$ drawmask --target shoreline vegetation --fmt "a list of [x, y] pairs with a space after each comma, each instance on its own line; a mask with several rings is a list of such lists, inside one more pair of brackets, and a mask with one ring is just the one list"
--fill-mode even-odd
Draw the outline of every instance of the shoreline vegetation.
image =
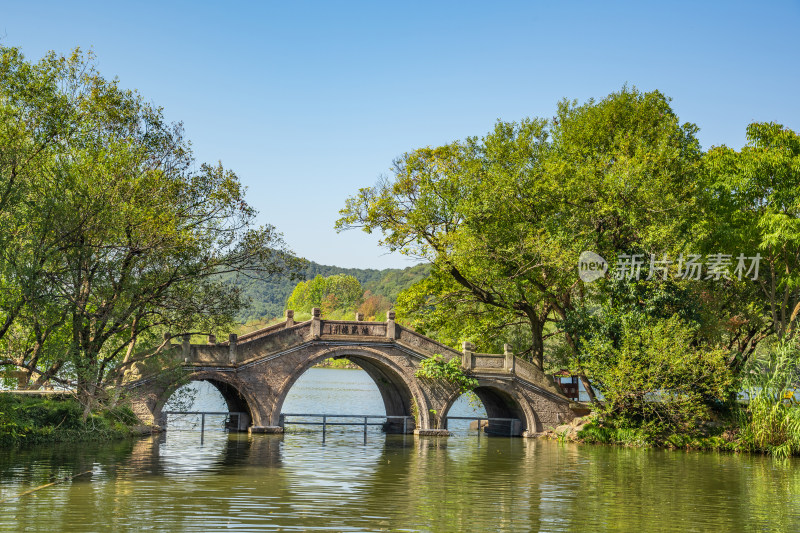
[[151, 428], [143, 425], [128, 406], [120, 406], [113, 408], [97, 409], [85, 417], [83, 408], [78, 400], [68, 395], [25, 395], [6, 392], [0, 392], [0, 447], [92, 441], [109, 441], [138, 436], [151, 433]]
[[335, 358], [330, 358], [314, 365], [314, 368], [322, 368], [343, 369], [362, 370], [359, 366], [345, 358], [333, 359]]
[[542, 433], [539, 437], [564, 442], [572, 442], [582, 444], [607, 445], [639, 448], [683, 450], [690, 451], [710, 451], [767, 455], [780, 459], [800, 455], [797, 431], [787, 431], [783, 425], [797, 419], [800, 414], [798, 406], [769, 407], [783, 413], [777, 424], [750, 412], [763, 410], [763, 406], [752, 408], [742, 408], [728, 414], [726, 419], [706, 423], [703, 431], [698, 433], [674, 433], [667, 435], [655, 435], [644, 426], [618, 427], [611, 421], [604, 421], [596, 414], [579, 417], [568, 423]]

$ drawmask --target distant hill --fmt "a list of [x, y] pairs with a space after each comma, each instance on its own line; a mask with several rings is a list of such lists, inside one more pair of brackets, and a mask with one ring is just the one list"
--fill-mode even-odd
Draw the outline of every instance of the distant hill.
[[[304, 274], [306, 280], [311, 279], [318, 275], [326, 277], [338, 274], [350, 275], [358, 279], [364, 289], [383, 296], [394, 302], [400, 292], [428, 275], [430, 270], [429, 265], [418, 265], [401, 269], [359, 269], [330, 266], [309, 262]], [[246, 297], [250, 299], [251, 305], [236, 317], [242, 322], [260, 319], [268, 320], [272, 318], [282, 316], [286, 302], [298, 282], [285, 279], [277, 279], [270, 281], [247, 279], [240, 279], [233, 282], [242, 288]]]

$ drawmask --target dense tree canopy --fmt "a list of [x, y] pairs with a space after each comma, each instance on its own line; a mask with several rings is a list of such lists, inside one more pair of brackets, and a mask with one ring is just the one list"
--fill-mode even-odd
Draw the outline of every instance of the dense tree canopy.
[[742, 283], [737, 279], [730, 280], [726, 286], [733, 312], [729, 321], [738, 334], [739, 349], [735, 352], [740, 356], [733, 361], [736, 366], [742, 366], [753, 352], [757, 342], [773, 332], [780, 338], [794, 335], [791, 326], [800, 308], [800, 135], [776, 123], [754, 123], [747, 127], [748, 144], [739, 152], [724, 146], [710, 149], [704, 161], [706, 185], [705, 192], [704, 216], [697, 230], [702, 246], [710, 253], [722, 251], [732, 255], [731, 262], [737, 263], [736, 252], [743, 252], [750, 256], [760, 255], [759, 270]]
[[[752, 124], [748, 129], [749, 144], [738, 152], [723, 146], [702, 152], [693, 123], [680, 123], [667, 98], [657, 91], [644, 93], [627, 87], [601, 100], [581, 103], [562, 101], [553, 119], [526, 119], [516, 123], [499, 122], [487, 136], [407, 152], [395, 162], [392, 174], [348, 199], [336, 227], [382, 232], [382, 245], [431, 263], [431, 275], [398, 296], [398, 318], [451, 346], [469, 339], [497, 352], [505, 341], [542, 368], [567, 367], [581, 375], [589, 391], [587, 375], [606, 396], [606, 412], [672, 420], [669, 432], [695, 424], [714, 399], [730, 398], [732, 387], [763, 341], [774, 333], [779, 339], [793, 338], [800, 307], [800, 233], [797, 226], [800, 177], [800, 136], [778, 124]], [[581, 252], [592, 251], [608, 261], [608, 271], [592, 284], [581, 279], [576, 268]], [[667, 399], [653, 412], [652, 395]]]
[[255, 212], [245, 201], [244, 190], [235, 174], [219, 165], [196, 165], [180, 125], [165, 123], [161, 112], [137, 95], [98, 75], [90, 57], [77, 52], [66, 58], [50, 53], [38, 63], [30, 63], [14, 48], [0, 48], [0, 277], [0, 338], [3, 364], [26, 370], [37, 380], [54, 379], [76, 385], [87, 408], [142, 354], [151, 354], [162, 341], [163, 332], [211, 332], [228, 323], [243, 303], [237, 290], [221, 281], [221, 274], [273, 275], [294, 267], [295, 263], [273, 226], [254, 227]]
[[542, 368], [546, 339], [554, 324], [581, 303], [582, 290], [574, 269], [581, 251], [591, 250], [611, 258], [619, 251], [636, 247], [661, 253], [679, 245], [679, 235], [689, 227], [686, 213], [692, 211], [701, 152], [691, 124], [681, 125], [664, 95], [625, 89], [596, 103], [561, 102], [553, 120], [534, 119], [513, 123], [498, 122], [494, 130], [481, 139], [475, 137], [436, 148], [424, 148], [405, 154], [394, 163], [393, 176], [349, 199], [336, 226], [340, 229], [360, 227], [369, 232], [381, 230], [385, 247], [431, 262], [441, 280], [433, 284], [442, 291], [431, 295], [425, 306], [415, 297], [417, 310], [446, 301], [447, 307], [475, 315], [475, 321], [463, 323], [476, 333], [484, 327], [515, 326], [522, 320], [529, 330], [527, 346], [520, 350]]
[[352, 276], [341, 274], [328, 277], [317, 276], [311, 280], [298, 283], [287, 302], [287, 307], [301, 313], [310, 313], [312, 308], [320, 308], [322, 312], [329, 316], [335, 311], [354, 311], [361, 304], [363, 292], [361, 285], [357, 279]]

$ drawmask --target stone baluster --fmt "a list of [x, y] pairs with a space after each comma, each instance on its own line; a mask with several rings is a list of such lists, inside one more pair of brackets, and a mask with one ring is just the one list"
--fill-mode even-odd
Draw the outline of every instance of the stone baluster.
[[364, 316], [363, 313], [358, 313], [358, 311], [355, 315], [355, 320], [359, 322], [364, 320]]
[[208, 343], [209, 345], [213, 345], [217, 344], [217, 340], [215, 335], [213, 334], [209, 334], [208, 337]]
[[504, 353], [505, 357], [504, 364], [504, 369], [508, 372], [513, 374], [515, 371], [515, 357], [510, 344], [504, 344]]
[[191, 361], [191, 347], [190, 338], [191, 338], [189, 334], [184, 334], [182, 337], [182, 354], [184, 361], [188, 363]]
[[230, 364], [236, 364], [237, 360], [237, 351], [238, 335], [233, 333], [229, 334], [229, 360]]
[[398, 334], [397, 326], [395, 322], [395, 310], [391, 310], [387, 312], [386, 330], [386, 334], [387, 338], [392, 339], [397, 339]]
[[288, 328], [293, 326], [294, 324], [294, 311], [290, 309], [286, 311], [286, 318], [285, 327]]
[[311, 330], [311, 334], [313, 338], [317, 338], [321, 336], [321, 312], [320, 308], [312, 308]]
[[462, 358], [462, 368], [465, 370], [472, 370], [473, 366], [473, 357], [476, 346], [472, 342], [464, 341], [462, 344], [463, 349]]

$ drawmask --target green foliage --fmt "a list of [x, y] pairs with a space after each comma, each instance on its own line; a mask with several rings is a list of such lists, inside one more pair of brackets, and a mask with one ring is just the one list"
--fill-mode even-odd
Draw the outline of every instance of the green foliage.
[[757, 394], [750, 398], [746, 408], [741, 411], [739, 417], [739, 438], [741, 448], [750, 451], [760, 451], [782, 458], [800, 454], [800, 406], [786, 403], [767, 394]]
[[113, 408], [103, 408], [93, 412], [84, 419], [83, 414], [83, 407], [75, 398], [57, 398], [25, 397], [8, 393], [0, 393], [0, 445], [9, 446], [58, 442], [70, 442], [88, 440], [103, 440], [130, 436], [132, 427], [140, 422], [128, 406], [117, 406]]
[[[374, 314], [366, 310], [358, 309], [368, 317], [374, 316], [377, 320], [385, 320], [385, 314], [381, 316], [382, 308], [389, 309], [386, 302], [394, 302], [399, 292], [427, 275], [429, 268], [426, 264], [402, 269], [386, 269], [382, 270], [346, 268], [322, 265], [309, 261], [305, 269], [300, 272], [300, 279], [311, 280], [317, 276], [328, 277], [341, 274], [357, 278], [365, 292], [363, 296], [366, 305], [371, 296], [375, 301], [371, 301], [368, 306], [377, 308]], [[236, 314], [237, 321], [244, 322], [256, 320], [266, 320], [283, 316], [287, 301], [296, 287], [297, 281], [286, 277], [275, 277], [268, 279], [241, 277], [236, 278], [231, 275], [223, 278], [239, 290], [248, 304]]]
[[786, 399], [785, 392], [800, 389], [800, 349], [795, 338], [785, 339], [775, 343], [762, 358], [753, 361], [747, 366], [743, 382], [749, 398], [745, 408], [740, 409], [738, 414], [739, 436], [741, 448], [751, 451], [761, 451], [780, 457], [787, 457], [791, 455], [800, 455], [800, 406], [794, 398]]
[[650, 426], [648, 431], [656, 439], [675, 432], [698, 435], [703, 421], [710, 418], [713, 404], [726, 398], [733, 380], [722, 351], [693, 343], [696, 331], [676, 316], [660, 320], [647, 320], [632, 314], [624, 314], [619, 317], [618, 339], [597, 336], [587, 342], [585, 348], [588, 355], [583, 362], [594, 383], [604, 396], [602, 410], [604, 417], [614, 419], [619, 427]]
[[[516, 331], [523, 323], [528, 329], [526, 348], [520, 351], [542, 368], [547, 326], [583, 303], [575, 268], [580, 252], [589, 248], [609, 257], [631, 245], [673, 246], [694, 208], [695, 177], [701, 154], [692, 124], [680, 125], [666, 98], [658, 92], [645, 93], [626, 88], [600, 101], [591, 100], [583, 105], [563, 101], [554, 120], [526, 119], [518, 123], [499, 122], [483, 139], [475, 137], [435, 148], [422, 148], [403, 155], [394, 163], [393, 178], [361, 191], [347, 201], [336, 227], [340, 229], [355, 227], [383, 232], [383, 246], [431, 262], [438, 280], [406, 297], [405, 314], [433, 332], [442, 332], [444, 342], [473, 332], [489, 337], [488, 322], [493, 320], [504, 330]], [[454, 326], [441, 327], [448, 311], [469, 331], [459, 333]], [[435, 310], [417, 312], [432, 305]]]
[[738, 152], [725, 146], [710, 149], [703, 162], [703, 185], [700, 196], [703, 217], [693, 230], [701, 247], [708, 252], [743, 253], [748, 256], [761, 255], [758, 282], [728, 283], [720, 299], [728, 308], [721, 310], [735, 343], [737, 357], [731, 363], [738, 372], [754, 353], [757, 343], [774, 333], [780, 338], [793, 334], [790, 330], [800, 301], [800, 221], [800, 134], [775, 123], [752, 123], [747, 128], [748, 144]]
[[368, 282], [376, 292], [371, 289], [364, 290], [356, 277], [341, 273], [326, 277], [319, 275], [308, 281], [298, 283], [286, 303], [286, 308], [293, 309], [301, 316], [310, 314], [312, 307], [319, 307], [327, 318], [336, 319], [351, 319], [356, 311], [363, 314], [366, 320], [385, 321], [387, 312], [392, 306], [392, 300], [386, 294], [395, 298], [399, 292], [409, 284], [421, 279], [428, 272], [428, 268], [415, 267], [402, 270], [392, 270], [380, 271], [381, 276]]
[[314, 366], [319, 367], [337, 369], [360, 369], [360, 367], [352, 362], [346, 358], [328, 358]]
[[362, 303], [362, 296], [363, 292], [360, 284], [356, 278], [342, 274], [338, 274], [327, 278], [317, 276], [312, 280], [298, 283], [286, 304], [287, 308], [303, 313], [310, 313], [312, 308], [316, 307], [320, 308], [325, 316], [332, 317], [335, 313], [343, 315], [348, 312], [355, 312], [356, 308]]
[[488, 352], [502, 353], [506, 343], [510, 344], [515, 352], [523, 354], [530, 346], [530, 329], [525, 326], [514, 313], [492, 307], [479, 302], [466, 302], [453, 301], [461, 298], [459, 286], [451, 276], [434, 267], [428, 277], [421, 280], [399, 294], [395, 308], [398, 322], [457, 350], [465, 339], [485, 347]]
[[425, 359], [421, 362], [420, 367], [415, 373], [415, 376], [423, 379], [436, 380], [447, 382], [456, 385], [462, 393], [471, 391], [479, 385], [477, 379], [471, 377], [462, 369], [458, 358], [453, 358], [446, 362], [443, 356], [437, 354], [432, 357]]
[[17, 49], [0, 46], [0, 248], [0, 365], [11, 365], [34, 374], [38, 385], [53, 378], [78, 389], [86, 415], [135, 360], [151, 355], [162, 342], [164, 331], [209, 333], [230, 328], [234, 316], [244, 303], [240, 293], [222, 278], [223, 274], [271, 277], [299, 266], [273, 226], [256, 227], [256, 213], [247, 203], [237, 174], [219, 165], [196, 164], [180, 125], [166, 123], [162, 110], [146, 102], [140, 95], [100, 76], [90, 56], [77, 51], [65, 58], [50, 52], [38, 63], [29, 63]]

